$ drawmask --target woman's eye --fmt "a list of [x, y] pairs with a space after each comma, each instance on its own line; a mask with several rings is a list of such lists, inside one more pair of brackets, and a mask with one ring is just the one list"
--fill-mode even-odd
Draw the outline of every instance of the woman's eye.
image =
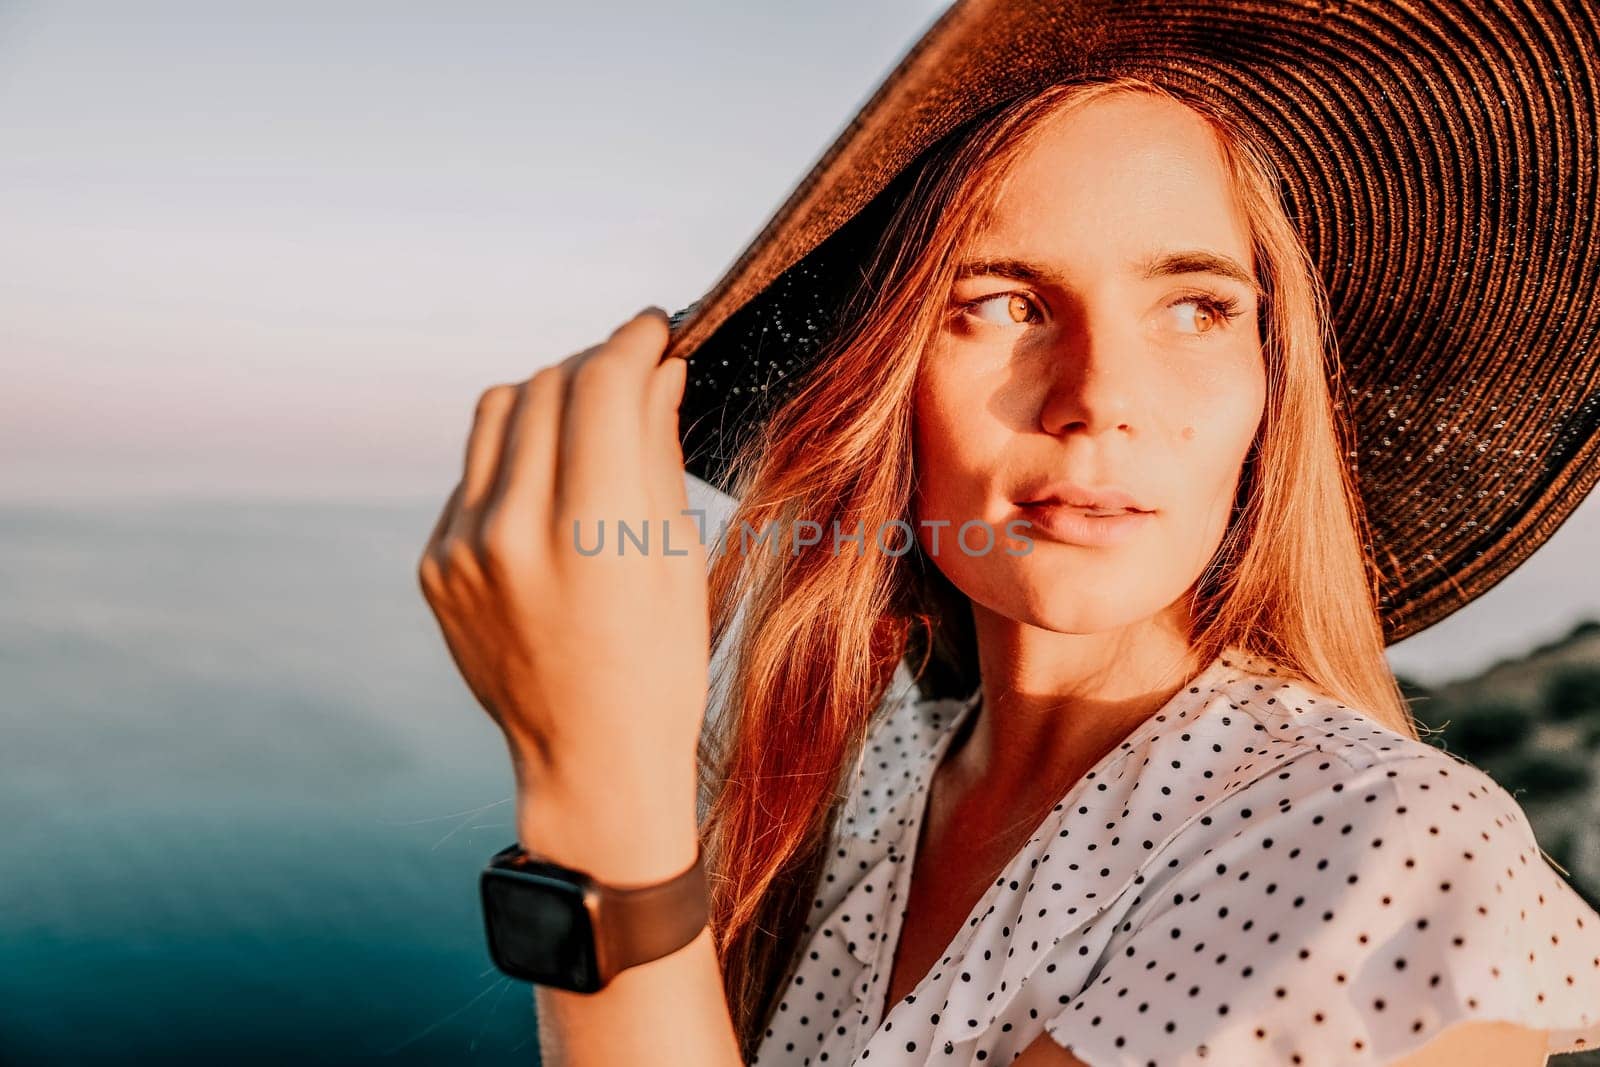
[[[1164, 309], [1172, 318], [1171, 322], [1178, 332], [1192, 336], [1202, 336], [1227, 327], [1239, 314], [1237, 300], [1192, 293], [1172, 302]], [[1001, 292], [959, 303], [961, 310], [983, 323], [999, 326], [1015, 326], [1043, 321], [1040, 309], [1028, 296], [1019, 292]]]
[[962, 308], [983, 322], [995, 325], [1020, 325], [1039, 320], [1037, 309], [1033, 302], [1021, 293], [1003, 292], [964, 302]]
[[1238, 301], [1231, 299], [1222, 299], [1200, 295], [1192, 295], [1183, 297], [1167, 306], [1166, 310], [1171, 313], [1180, 333], [1187, 333], [1197, 336], [1217, 331], [1227, 326], [1238, 315]]

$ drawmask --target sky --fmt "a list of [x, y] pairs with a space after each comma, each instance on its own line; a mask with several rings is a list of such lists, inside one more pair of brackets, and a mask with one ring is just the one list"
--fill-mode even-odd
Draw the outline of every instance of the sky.
[[[455, 479], [474, 401], [488, 384], [519, 379], [597, 341], [648, 303], [676, 311], [711, 285], [944, 4], [927, 0], [681, 3], [293, 2], [0, 2], [0, 371], [0, 501], [163, 494], [444, 498]], [[1444, 625], [1390, 650], [1397, 665], [1426, 670], [1522, 650], [1600, 612], [1600, 501], [1593, 499], [1515, 576]]]
[[677, 310], [707, 290], [940, 6], [930, 2], [703, 3], [330, 3], [0, 2], [0, 347], [9, 385], [0, 398], [0, 493], [44, 496], [158, 491], [401, 495], [449, 486], [477, 394], [497, 380], [517, 380], [597, 341], [646, 304]]

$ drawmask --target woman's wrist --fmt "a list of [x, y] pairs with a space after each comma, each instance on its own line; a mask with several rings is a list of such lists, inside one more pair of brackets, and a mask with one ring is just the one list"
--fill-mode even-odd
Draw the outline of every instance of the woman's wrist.
[[609, 778], [595, 781], [592, 788], [532, 789], [518, 787], [516, 822], [518, 839], [525, 851], [547, 861], [586, 872], [599, 881], [620, 888], [658, 884], [684, 872], [694, 864], [700, 846], [692, 778], [682, 783], [643, 788], [639, 779]]

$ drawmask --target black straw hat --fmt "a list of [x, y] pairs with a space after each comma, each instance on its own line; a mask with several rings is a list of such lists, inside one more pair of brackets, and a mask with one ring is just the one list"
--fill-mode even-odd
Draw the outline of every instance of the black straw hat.
[[1255, 133], [1280, 172], [1282, 196], [1327, 290], [1344, 391], [1334, 398], [1356, 435], [1351, 461], [1366, 508], [1386, 641], [1391, 644], [1444, 618], [1499, 582], [1553, 534], [1600, 478], [1600, 144], [1600, 6], [1593, 1], [1249, 0], [1219, 4], [1123, 0], [959, 0], [914, 44], [743, 252], [703, 297], [675, 315], [670, 353], [691, 357], [681, 416], [689, 472], [717, 485], [739, 440], [765, 417], [816, 358], [896, 196], [895, 184], [925, 152], [986, 111], [1073, 77], [1133, 75], [1186, 91], [1229, 113]]

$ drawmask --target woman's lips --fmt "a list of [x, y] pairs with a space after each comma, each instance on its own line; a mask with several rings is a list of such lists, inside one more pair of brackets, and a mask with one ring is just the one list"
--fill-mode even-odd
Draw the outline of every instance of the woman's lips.
[[1124, 511], [1108, 514], [1055, 502], [1019, 504], [1020, 516], [1051, 539], [1070, 544], [1091, 547], [1104, 547], [1123, 543], [1143, 529], [1154, 519], [1154, 513], [1146, 511]]

